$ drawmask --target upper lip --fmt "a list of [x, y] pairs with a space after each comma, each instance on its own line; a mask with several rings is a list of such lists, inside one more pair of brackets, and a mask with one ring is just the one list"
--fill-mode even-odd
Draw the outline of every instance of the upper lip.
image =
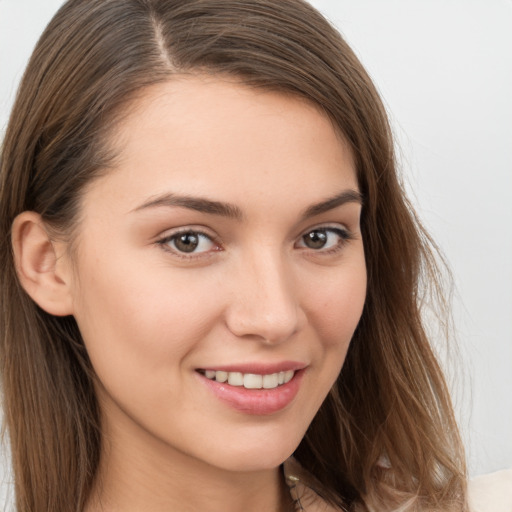
[[211, 365], [204, 367], [198, 368], [199, 370], [222, 371], [230, 373], [231, 372], [238, 372], [246, 374], [266, 375], [290, 370], [297, 371], [305, 368], [307, 365], [303, 363], [294, 361], [280, 361], [282, 362], [268, 363], [257, 363], [259, 362], [249, 363], [231, 364], [227, 365], [223, 364], [219, 365]]

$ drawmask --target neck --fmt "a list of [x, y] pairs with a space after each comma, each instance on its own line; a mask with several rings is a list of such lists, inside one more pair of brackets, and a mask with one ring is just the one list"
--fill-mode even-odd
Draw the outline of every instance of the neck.
[[126, 432], [117, 431], [106, 435], [96, 483], [85, 512], [138, 512], [142, 510], [150, 512], [167, 512], [174, 509], [183, 512], [202, 510], [210, 512], [254, 512], [264, 510], [270, 512], [285, 512], [293, 510], [291, 498], [280, 467], [254, 471], [230, 471], [209, 464], [157, 442], [148, 433], [146, 439], [134, 438]]

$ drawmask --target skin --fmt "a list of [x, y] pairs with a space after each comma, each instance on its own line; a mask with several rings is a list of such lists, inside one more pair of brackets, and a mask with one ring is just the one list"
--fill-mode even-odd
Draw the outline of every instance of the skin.
[[[324, 114], [304, 100], [276, 93], [256, 91], [230, 80], [198, 76], [174, 79], [149, 89], [133, 104], [117, 130], [114, 145], [119, 154], [113, 170], [88, 186], [83, 197], [75, 260], [70, 263], [69, 299], [99, 381], [97, 389], [103, 416], [105, 443], [98, 484], [87, 510], [124, 511], [218, 511], [286, 510], [290, 504], [278, 466], [293, 453], [340, 371], [351, 338], [362, 312], [366, 287], [365, 259], [359, 224], [361, 204], [354, 200], [304, 219], [305, 210], [345, 191], [359, 191], [351, 151]], [[283, 361], [300, 362], [305, 368], [297, 395], [284, 409], [272, 414], [246, 414], [227, 405], [211, 392], [196, 369], [248, 363], [272, 364]], [[236, 206], [239, 218], [163, 204], [146, 206], [162, 194], [193, 196]], [[203, 231], [200, 245], [194, 253], [180, 253], [171, 236], [182, 229]], [[322, 227], [327, 238], [325, 247], [308, 247], [303, 236]], [[336, 230], [350, 234], [346, 241]]]

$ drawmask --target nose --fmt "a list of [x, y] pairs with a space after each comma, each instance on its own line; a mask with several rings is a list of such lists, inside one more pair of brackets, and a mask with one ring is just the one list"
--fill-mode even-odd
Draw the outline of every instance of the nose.
[[226, 322], [230, 331], [238, 337], [253, 338], [261, 340], [268, 344], [277, 344], [285, 341], [295, 334], [301, 327], [305, 320], [305, 316], [301, 308], [293, 273], [280, 254], [264, 254], [260, 252], [257, 256], [246, 257], [237, 270], [236, 275], [230, 278], [233, 285], [230, 303], [226, 311]]

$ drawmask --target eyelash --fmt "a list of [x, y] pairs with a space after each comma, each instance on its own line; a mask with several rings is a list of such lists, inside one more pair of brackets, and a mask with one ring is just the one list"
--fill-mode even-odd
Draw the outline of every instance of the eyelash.
[[346, 243], [355, 238], [354, 236], [350, 231], [345, 228], [336, 227], [328, 226], [318, 226], [310, 229], [300, 236], [299, 241], [303, 241], [306, 236], [314, 232], [333, 233], [338, 236], [339, 240], [333, 247], [326, 249], [321, 248], [317, 250], [304, 246], [301, 248], [312, 251], [314, 254], [325, 255], [329, 255], [337, 253], [345, 247]]
[[[183, 229], [166, 236], [158, 241], [157, 239], [157, 244], [161, 246], [165, 251], [169, 252], [178, 257], [189, 260], [206, 256], [211, 254], [211, 252], [215, 252], [221, 250], [220, 245], [213, 236], [199, 229], [193, 228]], [[214, 245], [217, 247], [213, 250], [196, 253], [192, 252], [188, 253], [169, 246], [169, 244], [179, 239], [179, 237], [186, 235], [194, 235], [200, 238], [205, 238]]]
[[[190, 260], [207, 256], [214, 252], [222, 250], [221, 246], [215, 238], [201, 230], [192, 228], [178, 231], [164, 237], [156, 242], [160, 246], [166, 251], [180, 258]], [[304, 245], [300, 249], [308, 250], [315, 254], [322, 255], [327, 255], [334, 254], [343, 249], [347, 242], [354, 238], [353, 234], [348, 230], [344, 228], [327, 226], [319, 226], [308, 230], [301, 235], [295, 245], [299, 242], [304, 240], [307, 235], [315, 232], [333, 233], [339, 237], [339, 241], [333, 247], [326, 249], [313, 249]], [[214, 249], [197, 253], [192, 251], [189, 253], [170, 247], [170, 243], [175, 242], [179, 237], [186, 235], [193, 235], [201, 238], [205, 238], [216, 247]]]

